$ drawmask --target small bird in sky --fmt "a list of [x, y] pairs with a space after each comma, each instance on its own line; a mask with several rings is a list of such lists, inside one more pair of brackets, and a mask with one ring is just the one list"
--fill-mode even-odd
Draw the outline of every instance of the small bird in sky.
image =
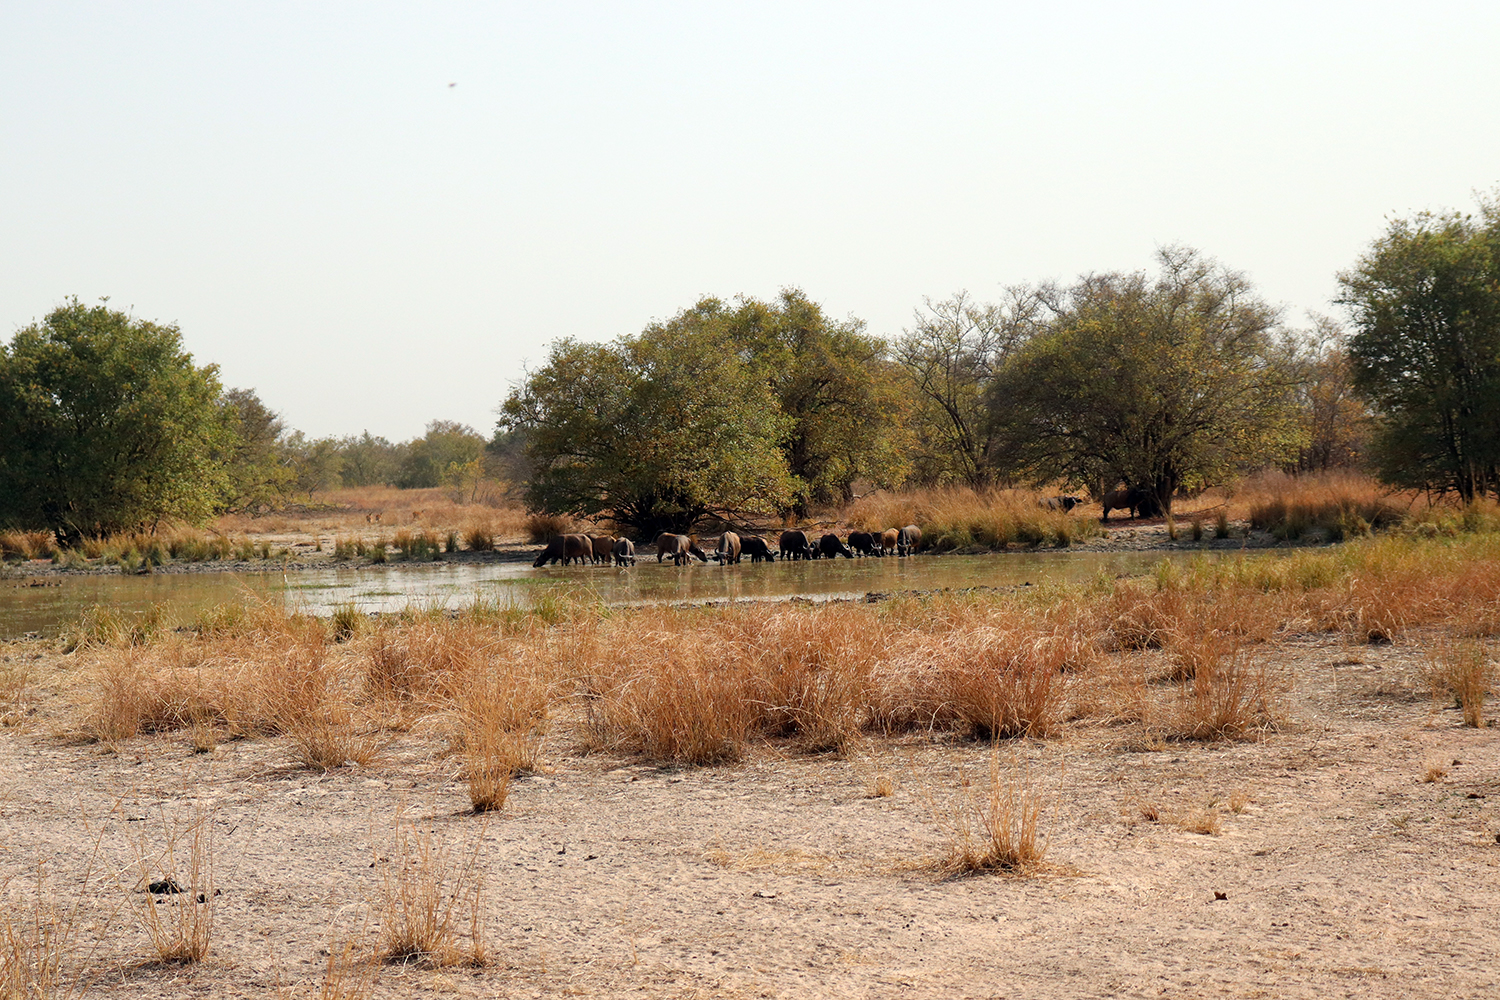
[[456, 82], [449, 82], [447, 87], [451, 88], [456, 87]]

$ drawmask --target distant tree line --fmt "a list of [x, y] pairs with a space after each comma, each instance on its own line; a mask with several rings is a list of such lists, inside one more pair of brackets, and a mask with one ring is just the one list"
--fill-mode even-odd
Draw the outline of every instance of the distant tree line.
[[469, 427], [435, 420], [422, 438], [396, 444], [375, 436], [314, 439], [292, 430], [249, 389], [223, 389], [215, 365], [198, 366], [183, 348], [179, 328], [131, 317], [104, 304], [90, 306], [71, 299], [0, 346], [0, 528], [49, 529], [65, 542], [129, 530], [148, 529], [165, 520], [200, 522], [223, 512], [265, 512], [341, 485], [451, 486], [471, 490], [482, 474], [486, 441]]
[[1093, 273], [1074, 282], [1015, 286], [993, 303], [963, 293], [923, 305], [912, 325], [890, 340], [871, 335], [857, 318], [833, 319], [798, 289], [770, 301], [702, 299], [671, 318], [605, 344], [561, 339], [503, 400], [491, 440], [460, 424], [434, 420], [421, 437], [397, 444], [373, 435], [312, 439], [287, 427], [250, 389], [223, 389], [215, 365], [195, 366], [176, 329], [72, 299], [0, 347], [0, 527], [47, 527], [66, 539], [233, 511], [262, 512], [340, 486], [450, 487], [474, 497], [487, 477], [502, 476], [534, 511], [611, 518], [644, 534], [686, 529], [702, 519], [805, 514], [814, 506], [849, 501], [858, 490], [949, 484], [992, 486], [1057, 484], [1098, 494], [1123, 484], [1151, 496], [1169, 514], [1176, 494], [1270, 465], [1294, 471], [1367, 466], [1395, 486], [1456, 493], [1465, 500], [1500, 495], [1500, 202], [1482, 199], [1477, 217], [1447, 211], [1394, 220], [1339, 281], [1350, 329], [1320, 315], [1296, 329], [1239, 274], [1191, 248], [1163, 248], [1152, 271]]

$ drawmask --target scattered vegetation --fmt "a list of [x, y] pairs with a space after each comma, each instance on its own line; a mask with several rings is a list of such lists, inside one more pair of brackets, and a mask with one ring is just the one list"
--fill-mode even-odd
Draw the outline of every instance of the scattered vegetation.
[[174, 818], [163, 820], [163, 845], [154, 849], [143, 826], [131, 844], [135, 859], [131, 870], [138, 879], [129, 889], [136, 902], [135, 912], [151, 941], [153, 954], [146, 964], [159, 965], [185, 964], [202, 961], [209, 954], [217, 892], [214, 882], [214, 831], [212, 815], [199, 812], [185, 820]]

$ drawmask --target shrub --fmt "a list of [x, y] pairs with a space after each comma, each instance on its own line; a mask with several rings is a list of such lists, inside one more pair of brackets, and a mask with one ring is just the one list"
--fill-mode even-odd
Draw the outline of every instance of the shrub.
[[489, 551], [494, 549], [494, 533], [490, 525], [476, 522], [471, 524], [465, 528], [463, 540], [468, 549], [475, 551]]

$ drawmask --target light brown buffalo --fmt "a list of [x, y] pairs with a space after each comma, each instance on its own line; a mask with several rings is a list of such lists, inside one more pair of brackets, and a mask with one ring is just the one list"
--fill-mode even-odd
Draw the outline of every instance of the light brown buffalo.
[[690, 561], [690, 556], [695, 556], [706, 564], [708, 557], [689, 536], [669, 533], [663, 533], [656, 540], [657, 557], [660, 564], [664, 556], [670, 555], [675, 565], [682, 565]]
[[920, 544], [922, 532], [916, 525], [908, 525], [900, 530], [896, 544], [898, 557], [914, 554]]
[[616, 540], [615, 536], [588, 536], [590, 540], [592, 553], [592, 562], [596, 564], [601, 563], [609, 563], [612, 557]]
[[721, 565], [726, 563], [739, 564], [741, 557], [741, 539], [735, 532], [726, 531], [721, 537], [715, 552], [715, 558]]
[[576, 560], [580, 562], [592, 559], [593, 547], [588, 536], [580, 534], [565, 534], [551, 538], [533, 563], [534, 567], [540, 567], [552, 562], [561, 561], [565, 566]]

